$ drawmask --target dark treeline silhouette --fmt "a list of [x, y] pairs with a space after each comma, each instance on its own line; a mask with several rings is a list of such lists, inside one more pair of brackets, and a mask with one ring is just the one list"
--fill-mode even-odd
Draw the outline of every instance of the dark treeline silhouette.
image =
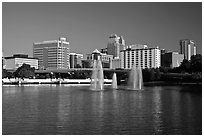
[[189, 61], [185, 59], [183, 61], [180, 66], [172, 69], [170, 68], [160, 67], [160, 71], [165, 73], [169, 72], [170, 73], [190, 73], [188, 74], [197, 73], [201, 73], [202, 71], [202, 56], [199, 54], [191, 56], [191, 60]]
[[22, 66], [18, 68], [15, 72], [12, 73], [7, 71], [8, 70], [3, 69], [2, 72], [2, 77], [4, 78], [8, 77], [9, 78], [33, 78], [35, 75], [35, 70], [34, 66], [32, 69], [29, 64], [23, 64]]
[[[189, 61], [184, 59], [179, 67], [174, 68], [170, 68], [160, 67], [160, 72], [164, 73], [162, 79], [162, 80], [166, 81], [175, 81], [192, 82], [202, 82], [202, 56], [199, 54], [191, 56], [191, 60]], [[176, 74], [178, 75], [175, 75]]]

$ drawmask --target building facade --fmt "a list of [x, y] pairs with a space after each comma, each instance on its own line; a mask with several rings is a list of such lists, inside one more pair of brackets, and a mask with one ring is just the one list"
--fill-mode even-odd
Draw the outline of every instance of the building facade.
[[101, 53], [108, 54], [108, 52], [107, 48], [102, 48], [100, 51]]
[[69, 58], [70, 62], [70, 68], [77, 68], [82, 67], [82, 64], [83, 54], [71, 53], [70, 54], [70, 60]]
[[120, 51], [125, 49], [125, 42], [122, 36], [118, 36], [115, 34], [113, 35], [111, 35], [108, 40], [107, 49], [107, 54], [109, 55], [113, 55], [114, 58], [120, 58]]
[[41, 42], [37, 42], [33, 44], [33, 56], [39, 60], [39, 69], [69, 69], [70, 67], [69, 57], [70, 51], [70, 45], [66, 38], [59, 38], [59, 40], [45, 41]]
[[195, 44], [193, 40], [185, 39], [181, 40], [180, 39], [179, 45], [180, 43], [180, 54], [184, 54], [184, 59], [189, 60], [190, 60], [192, 55], [196, 55], [196, 48]]
[[120, 60], [122, 59], [119, 58], [114, 58], [112, 61], [112, 69], [117, 69], [121, 68], [121, 64]]
[[27, 56], [29, 55], [19, 54], [15, 54], [11, 57], [5, 57], [5, 69], [10, 70], [16, 70], [24, 64], [26, 64], [31, 65], [29, 66], [36, 68], [34, 69], [38, 69], [38, 59], [30, 57]]
[[161, 66], [166, 67], [174, 68], [175, 67], [179, 67], [184, 58], [184, 54], [180, 54], [177, 52], [166, 52], [168, 53], [161, 54]]
[[83, 60], [83, 67], [86, 68], [88, 67], [89, 68], [93, 67], [93, 60], [99, 60], [99, 58], [102, 62], [103, 69], [104, 68], [108, 68], [112, 69], [112, 65], [113, 55], [108, 55], [104, 53], [99, 52], [96, 48], [91, 54], [87, 54], [86, 56], [87, 56], [86, 60]]
[[149, 47], [145, 44], [134, 44], [126, 46], [126, 49], [147, 49]]
[[144, 69], [145, 68], [159, 68], [160, 66], [160, 62], [161, 58], [160, 55], [160, 51], [159, 47], [153, 48], [148, 48], [147, 45], [143, 45], [142, 47], [133, 46], [133, 47], [134, 48], [130, 47], [126, 49], [121, 51], [120, 57], [121, 61], [121, 68], [126, 69], [131, 69], [135, 63], [136, 67], [138, 67], [139, 66]]

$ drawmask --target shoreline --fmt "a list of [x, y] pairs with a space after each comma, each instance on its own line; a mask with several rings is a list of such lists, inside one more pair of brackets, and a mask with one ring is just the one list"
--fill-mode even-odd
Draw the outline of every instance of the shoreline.
[[202, 82], [184, 82], [180, 81], [182, 82], [175, 81], [177, 82], [173, 81], [152, 81], [150, 82], [144, 82], [144, 86], [149, 86], [156, 85], [154, 86], [160, 85], [164, 85], [162, 86], [169, 85], [198, 85], [202, 86]]
[[[33, 84], [91, 84], [91, 79], [22, 79], [16, 78], [18, 79], [10, 78], [12, 79], [5, 78], [3, 79], [2, 80], [2, 85], [16, 85]], [[169, 85], [201, 85], [202, 87], [202, 82], [189, 82], [167, 81], [152, 81], [150, 82], [143, 82], [143, 85], [146, 86], [155, 86], [164, 85], [162, 86]], [[104, 84], [112, 84], [112, 79], [104, 79]]]
[[[91, 84], [91, 79], [16, 79], [12, 78], [14, 79], [2, 79], [2, 85], [16, 85], [31, 84]], [[104, 79], [104, 84], [111, 84], [112, 82], [112, 80], [110, 79]]]

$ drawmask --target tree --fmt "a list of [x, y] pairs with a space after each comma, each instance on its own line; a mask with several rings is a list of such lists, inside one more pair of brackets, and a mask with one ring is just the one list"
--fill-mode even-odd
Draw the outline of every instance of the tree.
[[181, 72], [190, 72], [190, 69], [191, 65], [189, 61], [185, 59], [184, 59], [180, 66]]
[[10, 78], [13, 77], [12, 73], [7, 71], [6, 69], [2, 69], [2, 78], [8, 78], [6, 77]]
[[3, 69], [2, 72], [2, 78], [4, 78], [8, 77], [8, 73], [6, 69]]
[[190, 64], [191, 68], [190, 66], [192, 72], [202, 72], [202, 56], [199, 54], [191, 56], [191, 60]]
[[82, 68], [80, 64], [76, 64], [75, 68]]
[[169, 69], [169, 68], [163, 66], [162, 65], [159, 69], [160, 72], [167, 73]]
[[142, 70], [143, 77], [143, 81], [146, 81], [144, 82], [149, 81], [149, 69], [146, 68]]
[[149, 79], [150, 81], [154, 81], [155, 79], [155, 73], [153, 69], [150, 69], [149, 74]]
[[160, 68], [156, 68], [155, 73], [155, 80], [160, 80], [161, 78], [161, 73], [159, 69]]
[[[142, 72], [143, 74], [143, 80], [146, 82], [150, 81], [154, 81], [155, 79], [155, 73], [153, 69], [151, 67], [150, 69], [146, 68], [145, 69], [144, 68]], [[158, 76], [160, 75], [159, 73]]]
[[17, 69], [14, 73], [15, 77], [24, 78], [29, 78], [35, 76], [35, 68], [33, 67], [34, 68], [29, 67], [31, 66], [27, 64], [23, 64], [22, 66]]

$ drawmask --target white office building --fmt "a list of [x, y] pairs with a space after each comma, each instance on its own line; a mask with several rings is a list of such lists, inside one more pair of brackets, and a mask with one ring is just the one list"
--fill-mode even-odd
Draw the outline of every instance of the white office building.
[[29, 67], [35, 67], [33, 68], [38, 69], [38, 59], [30, 57], [27, 56], [29, 55], [20, 54], [16, 54], [10, 57], [5, 57], [5, 69], [8, 70], [16, 70], [24, 64], [27, 64], [31, 66]]
[[53, 40], [49, 41], [37, 42], [33, 44], [33, 56], [39, 60], [39, 69], [66, 69], [70, 68], [69, 56], [70, 50], [70, 45], [66, 38], [59, 38], [59, 40]]
[[146, 45], [141, 46], [141, 43], [140, 46], [136, 45], [132, 45], [128, 47], [127, 48], [127, 49], [121, 51], [120, 57], [121, 61], [121, 68], [126, 69], [131, 69], [135, 63], [136, 67], [139, 66], [144, 69], [145, 68], [159, 68], [160, 66], [160, 59], [161, 61], [160, 55], [160, 51], [159, 47], [153, 48], [148, 48], [148, 46]]

